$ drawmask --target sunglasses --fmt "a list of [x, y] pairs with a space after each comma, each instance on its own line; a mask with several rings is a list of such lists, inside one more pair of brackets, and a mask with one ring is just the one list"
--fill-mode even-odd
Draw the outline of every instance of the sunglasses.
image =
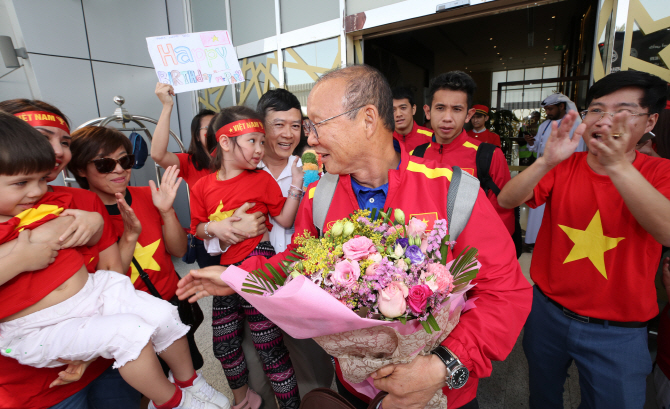
[[107, 158], [103, 158], [97, 159], [91, 161], [94, 165], [97, 171], [101, 173], [109, 173], [113, 172], [116, 167], [117, 163], [125, 170], [131, 169], [135, 162], [135, 157], [133, 154], [129, 154], [118, 159]]

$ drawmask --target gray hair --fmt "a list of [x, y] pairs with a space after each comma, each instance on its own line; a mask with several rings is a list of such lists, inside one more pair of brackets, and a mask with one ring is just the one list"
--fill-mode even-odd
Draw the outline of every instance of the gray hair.
[[[352, 110], [359, 107], [367, 105], [372, 105], [376, 107], [378, 111], [383, 124], [386, 129], [393, 131], [395, 127], [395, 123], [393, 115], [393, 101], [392, 92], [389, 84], [380, 71], [368, 65], [355, 65], [344, 68], [336, 69], [328, 72], [323, 75], [317, 80], [317, 84], [333, 79], [344, 78], [347, 82], [343, 104], [345, 111]], [[354, 111], [346, 116], [352, 120], [358, 112]]]

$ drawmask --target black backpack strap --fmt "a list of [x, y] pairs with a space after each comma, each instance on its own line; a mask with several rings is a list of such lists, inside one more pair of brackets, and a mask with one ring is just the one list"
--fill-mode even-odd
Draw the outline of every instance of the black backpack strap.
[[411, 156], [420, 157], [418, 158], [423, 158], [427, 149], [430, 145], [430, 143], [426, 143], [418, 146], [411, 152], [410, 153]]
[[139, 263], [133, 255], [132, 263], [138, 271], [140, 277], [143, 281], [152, 295], [158, 298], [162, 299], [160, 294], [151, 281], [147, 273], [143, 269]]
[[487, 143], [481, 143], [477, 149], [476, 158], [477, 176], [480, 182], [480, 184], [485, 194], [488, 194], [489, 190], [493, 191], [496, 196], [500, 193], [500, 188], [495, 183], [491, 177], [490, 172], [490, 168], [494, 152], [497, 147], [494, 145]]

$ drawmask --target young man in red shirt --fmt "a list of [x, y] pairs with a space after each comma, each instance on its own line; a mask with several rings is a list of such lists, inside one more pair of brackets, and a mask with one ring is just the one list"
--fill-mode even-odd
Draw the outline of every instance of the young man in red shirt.
[[[471, 105], [476, 86], [474, 80], [466, 73], [459, 71], [451, 71], [440, 75], [433, 79], [429, 88], [429, 104], [424, 106], [426, 117], [431, 120], [434, 131], [431, 143], [416, 148], [410, 151], [410, 155], [420, 156], [444, 165], [457, 166], [478, 178], [476, 158], [478, 150], [482, 141], [470, 138], [463, 128], [466, 122], [470, 120], [475, 113], [475, 108]], [[500, 149], [495, 149], [492, 156], [489, 170], [489, 174], [498, 189], [502, 189], [511, 178], [508, 166], [503, 153]], [[511, 236], [515, 230], [515, 221], [514, 210], [502, 208], [498, 203], [496, 193], [492, 190], [488, 190], [487, 196], [509, 232]]]
[[408, 87], [398, 87], [393, 89], [393, 113], [395, 124], [395, 129], [393, 133], [394, 138], [408, 153], [417, 146], [430, 141], [432, 135], [432, 131], [419, 125], [414, 121], [413, 117], [416, 113], [416, 106], [413, 93]]
[[[578, 113], [567, 113], [559, 128], [554, 123], [542, 157], [512, 180], [498, 196], [502, 206], [513, 207], [525, 202], [532, 208], [547, 203], [533, 256], [530, 272], [535, 285], [532, 311], [525, 326], [523, 345], [529, 364], [530, 408], [562, 408], [563, 387], [571, 361], [575, 361], [579, 371], [582, 406], [610, 408], [642, 408], [645, 402], [646, 376], [651, 372], [651, 361], [647, 346], [646, 322], [658, 314], [654, 280], [663, 245], [670, 246], [670, 161], [641, 154], [635, 150], [636, 142], [653, 128], [666, 102], [667, 83], [652, 74], [634, 71], [623, 71], [608, 75], [593, 85], [587, 94], [583, 123], [569, 136]], [[583, 137], [589, 152], [574, 152]]]
[[490, 143], [501, 148], [501, 143], [500, 136], [497, 134], [492, 132], [486, 128], [486, 123], [489, 119], [489, 108], [484, 105], [474, 105], [475, 112], [470, 121], [470, 122], [474, 129], [467, 131], [467, 135], [482, 142]]

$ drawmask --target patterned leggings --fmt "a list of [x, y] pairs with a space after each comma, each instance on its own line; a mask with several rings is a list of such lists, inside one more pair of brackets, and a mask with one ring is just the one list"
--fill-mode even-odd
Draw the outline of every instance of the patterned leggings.
[[[227, 296], [215, 296], [213, 300], [212, 318], [214, 355], [221, 363], [231, 389], [236, 389], [248, 384], [248, 370], [241, 344], [244, 331], [243, 327], [245, 315], [249, 323], [253, 342], [263, 364], [263, 369], [270, 381], [281, 408], [296, 409], [300, 406], [300, 397], [295, 373], [287, 349], [284, 344], [282, 334], [278, 327], [238, 294]], [[249, 256], [261, 255], [270, 257], [276, 253], [270, 242], [261, 242]]]

